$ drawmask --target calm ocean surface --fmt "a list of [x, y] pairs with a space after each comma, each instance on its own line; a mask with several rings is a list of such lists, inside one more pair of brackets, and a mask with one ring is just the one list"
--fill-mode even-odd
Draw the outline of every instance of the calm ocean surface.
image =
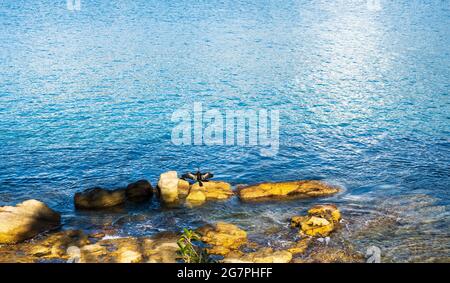
[[[30, 198], [40, 199], [63, 214], [64, 227], [92, 230], [110, 229], [116, 235], [150, 235], [159, 231], [193, 227], [217, 220], [233, 222], [246, 229], [255, 240], [267, 245], [282, 245], [290, 236], [284, 234], [289, 216], [302, 213], [311, 205], [321, 202], [335, 203], [340, 207], [348, 224], [335, 238], [351, 241], [362, 253], [370, 245], [379, 246], [386, 261], [450, 260], [450, 1], [381, 0], [381, 11], [370, 10], [364, 1], [217, 1], [113, 1], [81, 0], [81, 11], [68, 11], [65, 1], [33, 1], [5, 0], [0, 2], [0, 205], [12, 205]], [[73, 193], [96, 185], [114, 189], [145, 177], [155, 186], [160, 174], [171, 169], [181, 173], [199, 168], [215, 173], [216, 178], [236, 185], [270, 181], [306, 179], [322, 179], [345, 187], [345, 191], [330, 198], [251, 204], [242, 204], [236, 198], [226, 202], [214, 202], [195, 209], [165, 209], [157, 202], [106, 213], [75, 212], [73, 204]], [[193, 102], [202, 102], [204, 108], [217, 110], [254, 109], [280, 110], [280, 149], [275, 157], [260, 156], [260, 147], [217, 146], [175, 146], [171, 141], [172, 113], [181, 108], [192, 109]], [[375, 229], [367, 223], [381, 223]]]

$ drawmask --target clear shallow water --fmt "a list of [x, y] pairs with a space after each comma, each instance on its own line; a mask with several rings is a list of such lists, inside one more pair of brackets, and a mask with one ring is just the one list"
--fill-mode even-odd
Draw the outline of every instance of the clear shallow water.
[[[121, 3], [83, 0], [81, 12], [67, 11], [65, 3], [17, 1], [2, 1], [0, 9], [0, 205], [11, 204], [30, 198], [40, 199], [62, 213], [66, 226], [95, 230], [108, 226], [116, 234], [146, 235], [183, 226], [195, 227], [209, 221], [222, 220], [238, 223], [257, 240], [270, 244], [293, 236], [284, 234], [288, 218], [319, 202], [334, 202], [341, 208], [350, 227], [336, 236], [351, 240], [362, 252], [371, 244], [380, 245], [387, 260], [408, 261], [449, 258], [450, 114], [450, 5], [448, 1], [382, 1], [382, 11], [370, 11], [362, 1], [342, 1], [334, 4], [323, 1], [139, 1]], [[198, 167], [213, 171], [218, 178], [234, 184], [316, 178], [338, 184], [346, 188], [345, 192], [327, 199], [242, 205], [236, 199], [223, 203], [210, 203], [194, 210], [161, 208], [157, 202], [103, 214], [74, 211], [72, 197], [76, 191], [97, 185], [113, 189], [144, 177], [156, 185], [159, 174], [167, 170], [188, 171]], [[276, 157], [262, 157], [258, 147], [200, 146], [174, 146], [171, 142], [172, 112], [183, 107], [191, 108], [194, 101], [201, 101], [207, 109], [281, 109], [280, 150]], [[396, 220], [382, 232], [370, 227], [370, 221], [381, 218]], [[281, 230], [261, 238], [264, 231]]]

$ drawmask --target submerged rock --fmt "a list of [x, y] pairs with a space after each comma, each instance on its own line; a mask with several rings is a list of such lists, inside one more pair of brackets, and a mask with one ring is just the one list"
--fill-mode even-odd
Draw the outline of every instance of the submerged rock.
[[110, 239], [101, 240], [94, 244], [83, 246], [80, 251], [80, 263], [95, 263], [99, 262], [106, 263], [138, 263], [142, 262], [155, 263], [173, 263], [177, 262], [178, 255], [177, 252], [179, 248], [177, 244], [178, 236], [173, 233], [165, 233], [152, 237], [133, 238], [133, 237]]
[[69, 258], [68, 249], [73, 249], [90, 243], [88, 237], [81, 230], [67, 230], [65, 231], [61, 231], [54, 233], [40, 235], [29, 241], [12, 245], [0, 245], [0, 262], [8, 262], [12, 263], [19, 262], [25, 262], [29, 263], [47, 261], [65, 261]]
[[271, 248], [262, 248], [256, 252], [246, 253], [234, 253], [230, 254], [223, 259], [223, 263], [289, 263], [292, 259], [292, 254], [288, 251], [275, 251]]
[[174, 233], [164, 233], [158, 234], [152, 237], [144, 237], [136, 238], [132, 237], [122, 238], [103, 239], [103, 240], [90, 239], [88, 235], [79, 230], [67, 230], [45, 235], [37, 239], [15, 245], [0, 245], [0, 262], [58, 262], [103, 263], [131, 263], [144, 262], [155, 263], [176, 262], [178, 257], [177, 253], [178, 249], [177, 241], [179, 236]]
[[244, 187], [239, 189], [239, 197], [243, 200], [253, 200], [269, 198], [277, 198], [300, 197], [315, 197], [331, 195], [339, 192], [339, 188], [332, 186], [321, 181], [311, 180], [305, 180], [303, 181], [296, 181], [273, 183], [263, 183]]
[[37, 257], [42, 258], [59, 258], [66, 259], [70, 256], [67, 253], [67, 249], [70, 247], [80, 247], [90, 243], [89, 237], [80, 230], [66, 230], [50, 234], [42, 239], [39, 239], [25, 246], [25, 252]]
[[35, 236], [40, 233], [54, 228], [60, 225], [61, 219], [60, 215], [41, 202], [36, 200], [28, 200], [13, 206], [6, 206], [0, 207], [0, 244], [7, 244], [18, 243]]
[[291, 222], [291, 227], [300, 227], [300, 233], [310, 236], [326, 237], [333, 231], [334, 231], [342, 216], [336, 206], [332, 205], [317, 205], [308, 210], [308, 216], [296, 216], [292, 217]]
[[153, 193], [153, 189], [150, 183], [146, 180], [139, 180], [139, 181], [129, 184], [126, 189], [126, 196], [127, 200], [138, 202], [145, 201], [149, 200], [152, 197]]
[[196, 231], [201, 235], [201, 240], [206, 243], [212, 246], [212, 247], [208, 249], [208, 253], [213, 254], [221, 255], [225, 255], [231, 251], [237, 249], [241, 246], [247, 242], [247, 233], [241, 229], [237, 226], [233, 224], [222, 222], [218, 222], [213, 225], [207, 225], [200, 228]]
[[349, 249], [332, 248], [330, 247], [322, 246], [312, 251], [307, 258], [297, 258], [292, 262], [299, 263], [361, 263], [365, 262], [364, 256], [361, 254]]
[[309, 238], [304, 238], [298, 241], [287, 250], [288, 251], [293, 255], [305, 253], [311, 242], [311, 239]]
[[88, 209], [97, 209], [113, 207], [119, 205], [123, 204], [126, 200], [126, 189], [107, 190], [99, 187], [94, 187], [96, 188], [91, 188], [84, 191], [76, 193], [74, 197], [75, 208]]

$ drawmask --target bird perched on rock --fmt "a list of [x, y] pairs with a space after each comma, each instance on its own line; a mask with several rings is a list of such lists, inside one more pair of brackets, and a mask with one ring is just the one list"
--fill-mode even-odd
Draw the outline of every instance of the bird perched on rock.
[[197, 172], [193, 173], [194, 172], [189, 172], [181, 176], [181, 179], [190, 179], [199, 182], [200, 187], [204, 186], [203, 185], [203, 182], [208, 182], [211, 177], [215, 176], [211, 173], [210, 172], [202, 173], [198, 170]]

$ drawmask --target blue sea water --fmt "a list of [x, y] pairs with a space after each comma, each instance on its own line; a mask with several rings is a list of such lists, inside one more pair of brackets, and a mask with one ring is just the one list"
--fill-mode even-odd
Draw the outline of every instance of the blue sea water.
[[[115, 1], [81, 0], [81, 11], [68, 11], [65, 1], [5, 1], [0, 1], [0, 205], [12, 205], [30, 198], [40, 199], [63, 214], [64, 226], [95, 230], [110, 226], [118, 235], [142, 235], [220, 220], [238, 223], [256, 238], [274, 227], [284, 227], [289, 216], [301, 213], [316, 202], [335, 202], [350, 222], [349, 232], [342, 236], [354, 242], [362, 252], [370, 244], [380, 245], [387, 260], [402, 261], [449, 260], [450, 254], [450, 2], [445, 0], [416, 1], [380, 0], [381, 10], [369, 9], [365, 1], [352, 0], [330, 1], [290, 0], [236, 1]], [[159, 174], [171, 169], [181, 173], [199, 168], [212, 171], [218, 179], [228, 181], [233, 185], [282, 180], [321, 179], [345, 187], [345, 192], [326, 199], [264, 204], [242, 204], [236, 199], [223, 203], [211, 203], [196, 209], [164, 209], [154, 200], [151, 204], [103, 214], [74, 211], [73, 193], [92, 186], [115, 188], [143, 178], [156, 185]], [[203, 107], [220, 111], [258, 109], [280, 110], [279, 153], [272, 157], [261, 156], [259, 147], [222, 146], [176, 146], [171, 142], [172, 113], [179, 109], [192, 109], [194, 102], [203, 102]], [[387, 232], [355, 235], [369, 220], [395, 217], [396, 225]], [[268, 235], [266, 244], [283, 241], [282, 236]]]

